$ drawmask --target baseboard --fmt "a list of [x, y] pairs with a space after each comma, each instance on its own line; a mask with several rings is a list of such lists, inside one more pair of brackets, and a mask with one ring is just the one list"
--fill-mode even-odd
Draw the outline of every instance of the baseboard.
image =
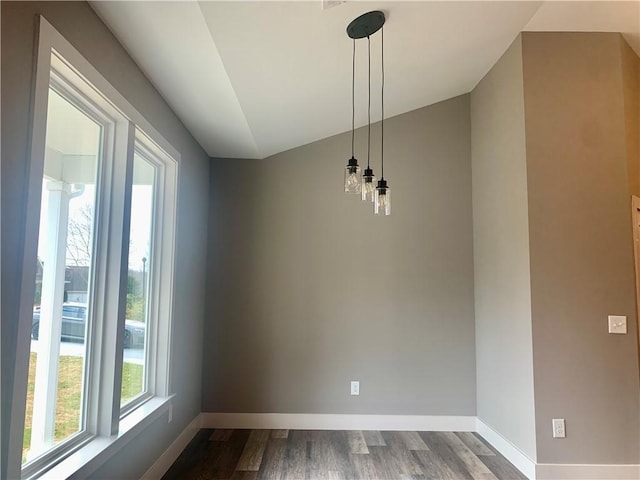
[[202, 427], [201, 413], [190, 422], [180, 434], [145, 473], [140, 480], [156, 480], [162, 478], [163, 476]]
[[566, 464], [537, 464], [518, 448], [496, 431], [474, 416], [377, 415], [319, 414], [238, 413], [218, 413], [204, 412], [195, 417], [176, 439], [144, 474], [141, 480], [155, 480], [162, 477], [201, 428], [276, 429], [349, 430], [394, 430], [425, 431], [465, 431], [476, 432], [480, 435], [526, 476], [532, 480], [636, 480], [640, 478], [640, 465], [588, 465]]
[[479, 419], [477, 419], [476, 431], [480, 435], [526, 476], [532, 480], [635, 480], [640, 479], [640, 465], [613, 465], [591, 464], [537, 464], [517, 447]]
[[636, 480], [640, 478], [640, 465], [622, 465], [576, 464], [536, 464], [536, 480]]
[[263, 413], [202, 413], [202, 428], [279, 429], [345, 430], [411, 430], [434, 431], [475, 431], [475, 416], [433, 416], [411, 415], [380, 415], [336, 414], [297, 414]]
[[476, 432], [488, 442], [528, 478], [532, 480], [537, 478], [536, 463], [517, 447], [479, 419], [476, 419]]

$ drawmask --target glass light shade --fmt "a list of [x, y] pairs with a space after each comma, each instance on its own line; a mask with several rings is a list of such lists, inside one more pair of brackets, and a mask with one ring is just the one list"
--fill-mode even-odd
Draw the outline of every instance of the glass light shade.
[[391, 192], [383, 178], [381, 181], [379, 181], [375, 191], [374, 208], [374, 213], [377, 215], [391, 215]]
[[355, 166], [351, 165], [347, 165], [345, 168], [344, 187], [345, 193], [354, 194], [360, 194], [361, 192], [360, 167], [356, 164]]
[[373, 172], [370, 168], [366, 168], [362, 176], [361, 197], [363, 201], [374, 201], [376, 185], [376, 178], [373, 174]]

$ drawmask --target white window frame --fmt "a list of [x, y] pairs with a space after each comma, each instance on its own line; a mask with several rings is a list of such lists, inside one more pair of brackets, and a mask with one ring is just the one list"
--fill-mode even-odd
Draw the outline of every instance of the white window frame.
[[[174, 248], [167, 248], [167, 240], [173, 234], [176, 221], [174, 209], [176, 192], [171, 190], [173, 183], [167, 180], [170, 174], [166, 166], [173, 160], [160, 146], [141, 130], [136, 129], [134, 151], [147, 161], [153, 165], [155, 173], [152, 209], [151, 235], [152, 241], [149, 262], [149, 299], [148, 297], [149, 318], [154, 320], [148, 323], [145, 344], [145, 375], [142, 393], [122, 407], [120, 413], [122, 419], [150, 397], [166, 395], [169, 390], [169, 381], [170, 373], [167, 369], [168, 364], [161, 359], [170, 357], [170, 342], [165, 341], [170, 337], [173, 283], [173, 274], [160, 266], [164, 263], [174, 264]], [[169, 218], [171, 211], [173, 215]]]
[[[96, 176], [96, 199], [106, 199], [97, 204], [95, 214], [97, 218], [108, 217], [112, 206], [107, 194], [113, 187], [109, 177], [113, 177], [115, 155], [114, 140], [124, 133], [126, 139], [129, 121], [104, 102], [95, 102], [85, 96], [86, 88], [82, 88], [82, 82], [73, 82], [74, 75], [63, 62], [54, 58], [51, 64], [49, 87], [102, 128], [102, 137], [99, 166]], [[32, 462], [28, 462], [23, 469], [23, 476], [32, 476], [50, 463], [64, 456], [89, 440], [98, 430], [96, 410], [100, 408], [100, 399], [92, 393], [96, 390], [96, 380], [101, 376], [100, 363], [95, 361], [95, 356], [86, 355], [83, 383], [87, 395], [82, 394], [81, 421], [83, 427], [60, 445], [49, 450]], [[90, 298], [88, 303], [89, 309], [87, 313], [86, 352], [100, 348], [96, 333], [102, 330], [100, 320], [104, 317], [98, 313], [97, 305], [105, 303], [105, 292], [95, 288], [99, 281], [96, 277], [97, 269], [92, 268], [89, 283]], [[116, 237], [123, 232], [109, 232], [100, 230], [101, 223], [98, 219], [95, 223], [92, 251], [96, 251], [96, 245], [100, 243], [108, 244], [111, 239], [107, 236]], [[38, 165], [34, 165], [33, 173], [43, 171], [44, 157]], [[120, 189], [125, 185], [121, 180]], [[126, 166], [126, 158], [121, 163]], [[94, 258], [92, 264], [97, 263]], [[41, 215], [45, 213], [38, 210]]]
[[[87, 476], [156, 419], [171, 409], [170, 375], [178, 172], [180, 154], [153, 127], [44, 17], [39, 16], [38, 49], [34, 77], [26, 220], [17, 350], [7, 473], [9, 478], [37, 478], [45, 473], [50, 477]], [[22, 467], [22, 446], [29, 361], [37, 249], [49, 89], [53, 82], [73, 95], [73, 91], [90, 100], [90, 110], [105, 121], [103, 155], [108, 159], [99, 173], [103, 185], [97, 185], [96, 227], [94, 232], [95, 268], [92, 280], [93, 322], [86, 334], [87, 354], [85, 371], [86, 405], [85, 430]], [[123, 358], [122, 354], [125, 317], [133, 156], [135, 141], [151, 151], [160, 164], [155, 205], [162, 215], [155, 213], [154, 236], [154, 272], [150, 282], [153, 299], [150, 305], [154, 312], [152, 332], [149, 336], [147, 362], [153, 369], [149, 371], [145, 396], [121, 412], [120, 403]], [[117, 318], [117, 322], [103, 320]]]

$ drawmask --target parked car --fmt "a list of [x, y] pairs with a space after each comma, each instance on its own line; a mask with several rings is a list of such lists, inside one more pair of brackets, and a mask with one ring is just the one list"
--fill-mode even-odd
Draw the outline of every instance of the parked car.
[[[87, 306], [83, 304], [69, 302], [63, 304], [61, 339], [84, 342], [86, 326], [86, 318]], [[140, 347], [144, 346], [144, 342], [146, 330], [146, 325], [142, 322], [125, 319], [124, 348]], [[31, 335], [34, 340], [38, 340], [39, 335], [40, 315], [40, 309], [36, 308], [33, 313], [32, 330]]]

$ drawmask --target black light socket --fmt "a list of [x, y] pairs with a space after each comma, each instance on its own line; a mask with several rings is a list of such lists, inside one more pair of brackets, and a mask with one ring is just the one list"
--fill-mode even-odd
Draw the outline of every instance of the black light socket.
[[349, 173], [356, 173], [358, 167], [358, 163], [356, 158], [352, 156], [348, 161], [347, 166], [348, 170], [349, 168]]
[[388, 187], [387, 181], [383, 178], [381, 178], [377, 183], [377, 188], [376, 186], [379, 195], [386, 195], [386, 191]]

